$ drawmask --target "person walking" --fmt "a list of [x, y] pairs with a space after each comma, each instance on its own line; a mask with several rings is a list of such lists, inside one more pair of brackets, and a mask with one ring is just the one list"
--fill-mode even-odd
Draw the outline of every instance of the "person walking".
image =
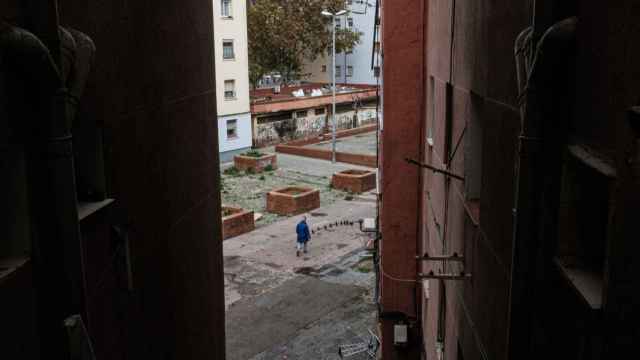
[[307, 251], [307, 242], [311, 239], [309, 228], [306, 222], [306, 216], [303, 216], [302, 220], [296, 225], [297, 241], [296, 256], [300, 256], [301, 249], [306, 255]]

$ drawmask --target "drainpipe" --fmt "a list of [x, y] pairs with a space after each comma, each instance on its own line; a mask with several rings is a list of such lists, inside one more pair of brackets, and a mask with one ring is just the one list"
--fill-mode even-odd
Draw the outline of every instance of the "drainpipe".
[[19, 135], [25, 142], [30, 215], [32, 227], [34, 273], [37, 298], [38, 328], [42, 353], [54, 358], [67, 356], [69, 352], [68, 343], [63, 327], [63, 320], [70, 315], [82, 313], [84, 294], [84, 280], [82, 276], [82, 254], [78, 218], [71, 130], [72, 109], [64, 82], [67, 75], [74, 73], [72, 84], [78, 85], [84, 82], [79, 76], [75, 60], [75, 42], [71, 33], [63, 30], [60, 34], [63, 52], [60, 71], [49, 50], [35, 35], [23, 29], [0, 24], [0, 71], [4, 74], [7, 86], [15, 90], [10, 92], [9, 119], [18, 128]]
[[535, 29], [529, 28], [522, 32], [516, 42], [516, 60], [519, 89], [525, 100], [521, 107], [521, 132], [519, 138], [519, 152], [516, 165], [515, 205], [513, 211], [513, 230], [509, 322], [509, 358], [524, 359], [531, 355], [533, 314], [536, 271], [536, 267], [542, 247], [540, 240], [543, 206], [540, 200], [545, 188], [545, 171], [547, 164], [544, 154], [546, 146], [551, 146], [554, 128], [549, 122], [554, 119], [553, 97], [559, 95], [553, 93], [562, 85], [549, 76], [554, 69], [554, 50], [561, 46], [567, 47], [575, 38], [577, 18], [573, 17], [559, 22], [550, 27], [537, 41], [534, 52], [526, 60], [522, 50], [525, 41], [535, 41]]

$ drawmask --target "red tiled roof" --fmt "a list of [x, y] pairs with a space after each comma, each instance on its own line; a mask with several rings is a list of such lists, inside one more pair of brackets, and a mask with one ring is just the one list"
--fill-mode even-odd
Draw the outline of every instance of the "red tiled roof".
[[[312, 96], [296, 97], [291, 94], [301, 89], [308, 93], [315, 89], [320, 89], [327, 84], [316, 83], [301, 84], [303, 85], [281, 87], [279, 94], [274, 94], [272, 88], [259, 89], [253, 90], [250, 93], [252, 99], [251, 110], [252, 114], [266, 113], [309, 108], [332, 104], [332, 95], [330, 91], [321, 96]], [[376, 87], [373, 85], [341, 84], [337, 84], [338, 87], [344, 86], [349, 88], [348, 92], [341, 91], [336, 94], [336, 103], [347, 103], [352, 102], [356, 99], [364, 100], [376, 97]]]

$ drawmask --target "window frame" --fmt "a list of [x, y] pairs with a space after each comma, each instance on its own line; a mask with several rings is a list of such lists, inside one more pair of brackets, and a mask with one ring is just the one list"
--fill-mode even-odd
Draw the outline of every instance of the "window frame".
[[[235, 79], [227, 79], [229, 80], [224, 80], [224, 96], [225, 100], [235, 100], [236, 98], [236, 92]], [[233, 89], [229, 91], [228, 89], [227, 91], [227, 83], [233, 84], [232, 85]], [[233, 94], [230, 96], [228, 96], [228, 92], [230, 92]]]
[[[232, 16], [233, 10], [233, 4], [232, 0], [221, 0], [220, 3], [221, 17], [227, 19], [231, 19], [234, 17]], [[229, 5], [225, 8], [225, 7], [225, 3]], [[225, 15], [225, 9], [226, 9], [227, 10]]]
[[353, 75], [354, 67], [352, 65], [348, 65], [347, 67], [346, 65], [346, 74], [345, 72], [346, 77], [353, 77]]
[[[227, 119], [226, 122], [226, 139], [229, 140], [234, 140], [239, 138], [238, 131], [238, 119]], [[228, 131], [233, 130], [233, 135], [230, 135]], [[230, 127], [230, 123], [233, 123], [233, 127]]]
[[336, 79], [337, 78], [342, 76], [342, 72], [341, 65], [336, 65], [334, 70], [335, 72]]
[[[223, 39], [222, 42], [222, 52], [223, 60], [230, 61], [235, 60], [235, 51], [234, 40], [232, 39]], [[225, 57], [225, 43], [230, 43], [231, 45], [231, 57]]]

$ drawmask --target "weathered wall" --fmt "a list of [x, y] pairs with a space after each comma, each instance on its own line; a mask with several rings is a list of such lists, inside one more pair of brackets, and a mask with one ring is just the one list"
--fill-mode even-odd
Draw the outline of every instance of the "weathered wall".
[[410, 345], [407, 349], [393, 346], [393, 325], [418, 317], [421, 305], [415, 300], [421, 289], [415, 280], [417, 276], [417, 263], [414, 257], [419, 253], [420, 191], [421, 176], [418, 168], [406, 162], [406, 158], [421, 159], [424, 135], [422, 115], [420, 110], [423, 106], [424, 83], [423, 78], [424, 62], [422, 45], [424, 40], [423, 26], [425, 21], [422, 1], [400, 0], [383, 2], [382, 26], [383, 68], [382, 106], [384, 113], [384, 127], [381, 133], [380, 156], [380, 181], [382, 195], [380, 205], [380, 280], [381, 290], [380, 295], [382, 355], [384, 359], [418, 359], [419, 349], [416, 345], [420, 331], [419, 327], [411, 327], [409, 331]]
[[[433, 145], [426, 146], [425, 162], [466, 177], [466, 183], [429, 171], [424, 172], [425, 184], [422, 196], [427, 199], [422, 216], [424, 226], [423, 245], [428, 254], [464, 253], [467, 258], [465, 270], [474, 274], [471, 281], [451, 281], [429, 280], [430, 298], [424, 326], [426, 356], [435, 358], [437, 343], [442, 343], [445, 358], [454, 359], [461, 355], [467, 360], [485, 356], [492, 359], [506, 359], [511, 248], [511, 211], [513, 204], [514, 180], [513, 176], [519, 118], [516, 101], [517, 93], [513, 55], [513, 45], [516, 37], [530, 22], [532, 1], [493, 0], [466, 2], [430, 0], [428, 11], [428, 39], [424, 46], [429, 60], [425, 80], [427, 87], [425, 112], [426, 126], [431, 129]], [[445, 266], [424, 262], [423, 271], [457, 272], [463, 268], [453, 264]], [[463, 150], [473, 136], [480, 136], [481, 147], [467, 151]], [[480, 189], [479, 197], [471, 197], [467, 190], [471, 181], [476, 182], [473, 186]], [[480, 169], [464, 165], [479, 162], [483, 165]], [[444, 323], [438, 324], [438, 315], [444, 311]]]
[[[260, 123], [257, 116], [253, 115], [253, 146], [258, 147], [266, 146], [302, 139], [312, 138], [325, 133], [331, 130], [331, 115], [322, 115], [318, 116], [314, 115], [314, 109], [305, 109], [299, 111], [307, 111], [306, 117], [264, 123]], [[341, 130], [350, 129], [367, 125], [376, 122], [375, 109], [366, 108], [358, 111], [357, 120], [354, 125], [355, 110], [339, 113], [336, 115], [336, 129]]]
[[[108, 330], [122, 335], [123, 345], [128, 358], [145, 358], [164, 359], [224, 358], [224, 308], [218, 170], [215, 81], [213, 70], [213, 45], [212, 2], [199, 0], [177, 1], [173, 0], [156, 3], [59, 0], [61, 24], [79, 29], [93, 38], [97, 47], [94, 66], [82, 103], [82, 112], [104, 125], [106, 132], [106, 152], [109, 162], [110, 188], [124, 219], [131, 224], [130, 239], [134, 290], [130, 293], [102, 293], [101, 312], [119, 324]], [[103, 337], [94, 339], [99, 359], [110, 359], [114, 353], [107, 346], [114, 334], [107, 331]], [[107, 322], [89, 324], [89, 329], [106, 326]]]

